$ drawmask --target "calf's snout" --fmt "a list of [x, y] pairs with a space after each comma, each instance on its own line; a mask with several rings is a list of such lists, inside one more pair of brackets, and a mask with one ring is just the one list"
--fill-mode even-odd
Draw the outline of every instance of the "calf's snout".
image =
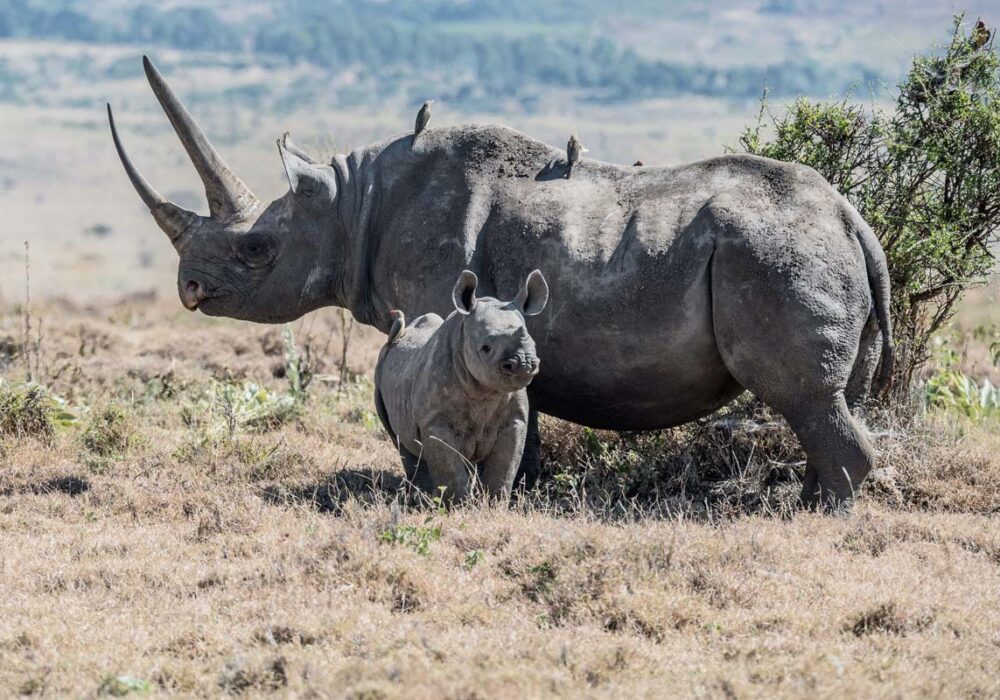
[[539, 361], [537, 357], [520, 354], [509, 357], [503, 360], [499, 365], [502, 372], [513, 377], [526, 377], [534, 375], [538, 371]]

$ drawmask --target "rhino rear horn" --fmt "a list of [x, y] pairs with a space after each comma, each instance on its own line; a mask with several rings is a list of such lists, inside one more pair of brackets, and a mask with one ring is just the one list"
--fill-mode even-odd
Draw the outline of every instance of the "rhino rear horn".
[[143, 64], [146, 75], [152, 89], [199, 174], [205, 187], [211, 217], [223, 223], [239, 220], [258, 206], [259, 201], [249, 188], [230, 170], [183, 104], [170, 88], [148, 57], [143, 56]]

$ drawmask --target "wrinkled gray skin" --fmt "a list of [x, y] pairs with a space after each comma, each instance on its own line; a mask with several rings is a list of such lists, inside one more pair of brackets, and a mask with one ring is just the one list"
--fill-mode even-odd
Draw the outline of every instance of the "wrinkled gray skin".
[[489, 297], [476, 297], [477, 276], [464, 270], [451, 293], [455, 309], [444, 321], [437, 313], [424, 314], [403, 330], [402, 319], [393, 325], [375, 369], [375, 402], [382, 424], [399, 450], [408, 479], [427, 493], [442, 493], [448, 501], [466, 498], [475, 482], [480, 482], [489, 496], [504, 501], [508, 500], [524, 449], [528, 416], [527, 386], [540, 370], [535, 345], [525, 326], [525, 317], [539, 314], [545, 307], [549, 292], [542, 273], [533, 270], [515, 300], [505, 302]]
[[806, 503], [849, 500], [872, 466], [873, 451], [847, 407], [865, 397], [882, 356], [878, 385], [884, 385], [891, 369], [888, 274], [884, 254], [869, 227], [846, 200], [811, 168], [745, 155], [729, 155], [683, 166], [634, 168], [581, 159], [568, 181], [562, 152], [500, 125], [443, 127], [423, 133], [415, 145], [411, 135], [391, 138], [319, 165], [286, 142], [278, 144], [291, 186], [289, 193], [266, 206], [250, 199], [149, 63], [150, 81], [200, 171], [217, 213], [206, 219], [177, 208], [151, 189], [120, 150], [128, 175], [180, 254], [178, 285], [183, 304], [209, 314], [277, 324], [327, 305], [347, 307], [359, 321], [389, 331], [391, 308], [413, 317], [429, 312], [446, 313], [452, 279], [465, 268], [477, 273], [482, 294], [510, 299], [528, 270], [543, 268], [556, 301], [527, 323], [544, 369], [528, 390], [532, 408], [525, 465], [534, 465], [537, 454], [536, 410], [592, 427], [622, 430], [658, 429], [681, 424], [716, 411], [746, 389], [783, 414], [799, 437], [809, 459], [801, 495]]

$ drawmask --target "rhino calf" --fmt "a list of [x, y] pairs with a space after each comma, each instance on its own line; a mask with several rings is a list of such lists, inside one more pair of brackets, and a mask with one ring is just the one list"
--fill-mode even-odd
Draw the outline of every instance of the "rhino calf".
[[445, 320], [433, 313], [420, 316], [407, 328], [401, 312], [395, 312], [396, 318], [375, 370], [375, 404], [382, 423], [399, 450], [408, 480], [429, 493], [444, 488], [444, 498], [454, 501], [467, 496], [474, 483], [480, 482], [491, 497], [507, 500], [523, 453], [527, 429], [528, 401], [525, 389], [538, 372], [539, 364], [534, 342], [525, 327], [525, 317], [541, 313], [548, 300], [548, 286], [540, 270], [529, 273], [517, 297], [509, 302], [475, 295], [478, 281], [474, 273], [467, 270], [461, 273], [452, 293], [455, 310]]

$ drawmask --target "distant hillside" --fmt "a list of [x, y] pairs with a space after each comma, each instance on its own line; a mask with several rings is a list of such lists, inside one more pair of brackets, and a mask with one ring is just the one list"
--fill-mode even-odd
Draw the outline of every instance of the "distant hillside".
[[[616, 101], [684, 95], [742, 98], [758, 96], [766, 82], [773, 95], [827, 95], [845, 91], [852, 85], [868, 86], [890, 76], [856, 59], [824, 63], [808, 55], [788, 56], [762, 65], [751, 60], [739, 65], [717, 65], [694, 56], [683, 60], [658, 58], [662, 50], [627, 25], [668, 20], [693, 25], [714, 23], [697, 2], [680, 2], [667, 9], [652, 0], [631, 0], [620, 3], [519, 0], [369, 2], [354, 0], [324, 4], [298, 0], [241, 5], [221, 3], [214, 9], [182, 4], [159, 5], [115, 3], [94, 8], [92, 3], [68, 0], [58, 3], [11, 0], [0, 5], [0, 37], [159, 47], [238, 54], [251, 61], [262, 58], [315, 64], [333, 72], [355, 69], [362, 95], [385, 97], [408, 90], [425, 95], [422, 84], [434, 80], [445, 93], [468, 105], [486, 104], [499, 98], [523, 100], [530, 106], [533, 93], [547, 86], [580, 90], [591, 100]], [[794, 14], [794, 3], [769, 0], [764, 10]]]

